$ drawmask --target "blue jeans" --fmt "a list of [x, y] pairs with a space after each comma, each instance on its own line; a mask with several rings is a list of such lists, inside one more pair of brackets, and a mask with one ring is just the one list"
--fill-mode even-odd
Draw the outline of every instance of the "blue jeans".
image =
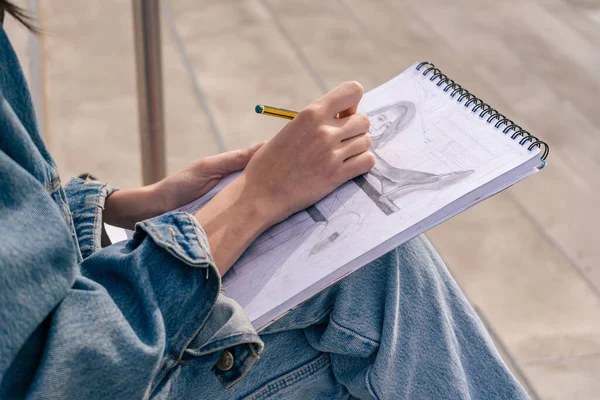
[[[428, 240], [420, 236], [364, 267], [311, 299], [259, 333], [265, 346], [259, 360], [236, 386], [225, 391], [205, 368], [205, 364], [218, 364], [218, 353], [195, 360], [178, 371], [179, 376], [162, 394], [172, 398], [251, 399], [275, 398], [280, 399], [341, 399], [345, 398], [390, 399], [521, 399], [527, 396], [501, 359], [480, 321]], [[193, 341], [188, 351], [193, 352]]]

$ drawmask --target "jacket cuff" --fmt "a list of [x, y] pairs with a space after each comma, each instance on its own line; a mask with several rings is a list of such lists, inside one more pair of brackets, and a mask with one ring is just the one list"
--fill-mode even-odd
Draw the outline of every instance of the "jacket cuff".
[[[135, 246], [149, 237], [154, 244], [185, 264], [195, 267], [206, 268], [206, 277], [217, 277], [217, 283], [214, 288], [217, 294], [214, 300], [203, 301], [202, 305], [211, 304], [209, 312], [204, 319], [194, 318], [195, 322], [187, 329], [178, 335], [179, 339], [173, 343], [169, 343], [169, 361], [157, 376], [160, 380], [172, 367], [198, 362], [206, 362], [207, 358], [214, 359], [216, 355], [228, 351], [232, 356], [232, 365], [226, 370], [221, 370], [215, 365], [213, 372], [224, 388], [230, 388], [240, 381], [259, 358], [264, 345], [240, 305], [232, 299], [226, 297], [221, 290], [220, 279], [210, 251], [208, 240], [202, 227], [191, 214], [183, 212], [171, 212], [137, 223], [131, 243]], [[172, 288], [166, 288], [165, 295], [173, 297]]]
[[214, 261], [210, 253], [208, 240], [202, 227], [191, 214], [183, 212], [171, 212], [144, 221], [138, 222], [135, 227], [135, 231], [133, 237], [134, 240], [142, 240], [145, 235], [150, 236], [156, 245], [162, 248], [175, 257], [187, 264], [193, 266], [202, 266], [206, 267], [210, 264], [214, 265]]
[[71, 212], [74, 225], [82, 258], [85, 259], [97, 251], [101, 249], [101, 237], [103, 224], [102, 215], [106, 198], [117, 189], [96, 181], [74, 178], [64, 187], [67, 197], [68, 204]]

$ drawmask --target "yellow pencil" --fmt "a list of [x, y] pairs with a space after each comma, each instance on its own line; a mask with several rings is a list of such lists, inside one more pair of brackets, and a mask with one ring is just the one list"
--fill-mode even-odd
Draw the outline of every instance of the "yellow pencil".
[[294, 111], [278, 108], [272, 107], [264, 105], [256, 105], [255, 109], [256, 113], [271, 116], [277, 117], [290, 120], [294, 119], [299, 113]]

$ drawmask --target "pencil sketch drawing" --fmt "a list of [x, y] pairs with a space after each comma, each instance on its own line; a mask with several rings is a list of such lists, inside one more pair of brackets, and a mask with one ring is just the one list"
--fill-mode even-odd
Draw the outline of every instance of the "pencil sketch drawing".
[[[426, 230], [443, 220], [448, 210], [458, 210], [466, 205], [461, 203], [452, 209], [456, 201], [517, 165], [527, 154], [486, 124], [482, 124], [478, 117], [457, 106], [455, 99], [448, 101], [448, 95], [417, 74], [406, 72], [364, 95], [358, 109], [369, 117], [371, 125], [368, 133], [372, 139], [371, 151], [377, 161], [371, 171], [345, 183], [312, 206], [300, 211], [263, 232], [245, 251], [222, 279], [224, 291], [242, 306], [251, 320], [269, 320], [335, 281], [377, 256], [375, 250], [385, 248], [397, 239], [404, 240]], [[178, 211], [195, 213], [223, 188], [241, 175], [240, 171], [226, 177], [202, 197], [182, 207]]]
[[[352, 243], [361, 243], [361, 233], [371, 230], [392, 216], [399, 224], [412, 219], [415, 210], [426, 209], [436, 201], [437, 195], [471, 175], [481, 162], [465, 158], [466, 148], [454, 138], [462, 138], [454, 133], [449, 110], [437, 101], [437, 96], [419, 92], [419, 86], [409, 79], [398, 83], [396, 95], [389, 90], [388, 100], [370, 105], [364, 111], [371, 121], [369, 132], [373, 142], [371, 149], [376, 159], [375, 167], [369, 172], [346, 183], [320, 201], [267, 230], [256, 239], [242, 255], [222, 280], [226, 292], [234, 295], [249, 315], [264, 306], [262, 298], [275, 289], [267, 282], [295, 282], [295, 270], [300, 264], [310, 269], [340, 257], [339, 251]], [[419, 203], [414, 203], [410, 193], [429, 193], [419, 198]], [[445, 161], [455, 156], [452, 162]]]
[[[390, 142], [395, 140], [414, 121], [417, 111], [416, 105], [411, 101], [400, 101], [377, 108], [367, 113], [371, 123], [369, 133], [373, 142], [371, 149], [376, 159], [376, 166], [367, 174], [379, 181], [379, 187], [375, 187], [362, 175], [353, 180], [386, 215], [400, 210], [393, 201], [411, 192], [422, 190], [440, 190], [453, 184], [472, 174], [474, 170], [457, 171], [439, 174], [425, 172], [394, 167], [379, 154], [378, 150], [383, 149]], [[335, 241], [342, 238], [352, 231], [351, 226], [358, 224], [361, 220], [360, 214], [353, 212], [347, 212], [337, 216], [331, 220], [327, 220], [315, 205], [306, 210], [315, 222], [325, 222], [326, 227], [317, 243], [311, 250], [311, 256], [327, 248]]]
[[363, 177], [355, 178], [355, 182], [367, 193], [383, 212], [388, 215], [399, 210], [393, 200], [411, 192], [421, 190], [439, 190], [449, 186], [463, 179], [474, 172], [474, 170], [457, 171], [441, 174], [436, 174], [394, 167], [390, 164], [379, 154], [379, 150], [384, 148], [391, 141], [395, 140], [411, 123], [415, 119], [416, 107], [412, 101], [401, 101], [378, 108], [367, 113], [371, 123], [369, 133], [373, 142], [371, 149], [376, 159], [376, 166], [368, 173], [380, 183], [380, 188], [375, 188]]

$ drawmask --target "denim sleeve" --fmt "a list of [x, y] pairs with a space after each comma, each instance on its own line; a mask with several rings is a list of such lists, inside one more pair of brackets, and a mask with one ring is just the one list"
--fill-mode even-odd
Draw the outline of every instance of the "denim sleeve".
[[81, 274], [65, 297], [57, 306], [50, 317], [45, 335], [44, 355], [40, 360], [29, 393], [41, 397], [63, 398], [77, 396], [81, 398], [141, 398], [149, 395], [179, 363], [188, 345], [204, 325], [219, 295], [220, 279], [209, 252], [201, 226], [187, 213], [171, 213], [137, 224], [133, 239], [99, 250], [80, 263]]
[[[169, 382], [192, 357], [209, 359], [208, 369], [212, 368], [222, 346], [263, 346], [251, 329], [237, 329], [248, 322], [236, 305], [222, 301], [220, 277], [211, 257], [204, 231], [190, 214], [171, 213], [138, 224], [133, 239], [100, 250], [101, 217], [104, 201], [112, 190], [100, 184], [75, 180], [67, 187], [68, 199], [62, 186], [55, 165], [38, 132], [29, 94], [15, 54], [0, 25], [0, 399], [26, 398], [63, 399], [68, 398], [139, 399], [168, 388]], [[220, 376], [228, 385], [240, 377], [233, 368]], [[86, 256], [82, 262], [78, 246]]]
[[[156, 363], [152, 374], [146, 375], [139, 373], [140, 383], [154, 381], [149, 390], [165, 390], [154, 386], [166, 379], [171, 370], [193, 360], [210, 358], [228, 348], [236, 354], [237, 366], [228, 371], [215, 370], [216, 377], [226, 389], [239, 382], [262, 352], [263, 344], [240, 306], [220, 292], [220, 277], [212, 259], [206, 234], [192, 215], [185, 213], [169, 213], [137, 224], [133, 240], [113, 245], [105, 249], [101, 249], [102, 216], [105, 200], [115, 189], [95, 181], [72, 179], [65, 188], [78, 243], [83, 260], [81, 270], [84, 286], [95, 293], [94, 284], [111, 294], [99, 308], [104, 311], [114, 308], [115, 312], [124, 313], [126, 317], [130, 315], [121, 304], [132, 305], [131, 313], [136, 313], [140, 307], [146, 307], [150, 316], [158, 312], [162, 320], [154, 321], [145, 317], [138, 323], [146, 329], [159, 329], [152, 332], [157, 344], [165, 345], [150, 358]], [[133, 360], [141, 353], [134, 345], [138, 335], [133, 335], [126, 346]], [[69, 317], [85, 312], [79, 309], [76, 313], [68, 312], [64, 324], [70, 324]], [[137, 296], [126, 289], [131, 287], [142, 289]], [[49, 380], [40, 387], [56, 380], [55, 372], [51, 372]], [[55, 343], [63, 343], [71, 339], [64, 337]], [[65, 354], [58, 352], [55, 364]], [[152, 365], [149, 358], [142, 363], [147, 366]], [[72, 306], [81, 307], [82, 303], [75, 301]], [[137, 270], [133, 276], [127, 274]]]
[[76, 233], [78, 243], [83, 260], [101, 249], [101, 238], [103, 223], [103, 211], [106, 198], [117, 189], [96, 181], [79, 179], [75, 178], [70, 181], [64, 188], [67, 196], [68, 203]]
[[37, 358], [41, 357], [43, 345], [31, 346], [30, 338], [43, 329], [44, 322], [75, 281], [77, 274], [77, 262], [74, 244], [71, 240], [71, 233], [65, 223], [60, 209], [51, 197], [56, 194], [40, 183], [31, 173], [9, 156], [8, 143], [9, 136], [2, 130], [11, 126], [2, 118], [7, 114], [0, 112], [0, 398], [13, 398], [14, 389], [21, 395], [26, 390]]

